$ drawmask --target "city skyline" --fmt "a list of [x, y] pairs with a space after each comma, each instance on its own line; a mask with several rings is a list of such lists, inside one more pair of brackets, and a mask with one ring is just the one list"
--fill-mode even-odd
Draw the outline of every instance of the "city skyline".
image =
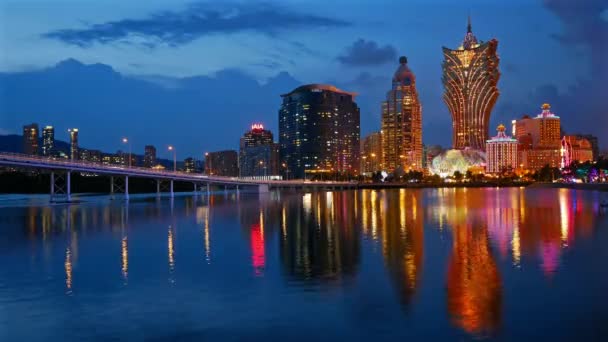
[[[21, 55], [16, 38], [26, 34], [16, 30], [24, 24], [10, 25], [0, 42], [8, 50], [17, 51], [1, 64], [0, 86], [8, 89], [1, 107], [0, 130], [17, 134], [24, 122], [52, 123], [58, 132], [71, 127], [79, 127], [82, 133], [81, 146], [92, 146], [98, 142], [105, 151], [117, 149], [116, 139], [100, 140], [101, 132], [92, 132], [94, 118], [102, 119], [95, 126], [111, 130], [109, 135], [130, 136], [136, 151], [148, 143], [141, 135], [147, 130], [135, 130], [136, 123], [145, 120], [148, 131], [163, 131], [163, 141], [153, 142], [158, 145], [172, 144], [192, 149], [177, 148], [181, 158], [208, 150], [237, 147], [236, 140], [224, 138], [235, 136], [252, 121], [259, 120], [276, 132], [278, 124], [273, 120], [275, 108], [280, 102], [278, 95], [301, 84], [312, 82], [327, 82], [359, 93], [363, 134], [380, 129], [378, 103], [382, 100], [395, 57], [402, 54], [411, 58], [426, 115], [423, 123], [425, 144], [449, 145], [445, 132], [450, 129], [449, 114], [441, 100], [441, 46], [460, 40], [470, 12], [477, 37], [497, 37], [501, 43], [501, 96], [492, 115], [490, 127], [531, 111], [538, 103], [549, 102], [565, 117], [568, 134], [587, 133], [601, 136], [599, 128], [605, 121], [605, 105], [593, 84], [601, 84], [607, 68], [601, 62], [606, 49], [590, 37], [581, 34], [584, 27], [567, 16], [569, 11], [598, 22], [600, 38], [605, 21], [600, 8], [590, 0], [577, 7], [556, 1], [520, 2], [511, 5], [453, 4], [450, 11], [434, 11], [446, 2], [436, 1], [429, 5], [415, 3], [409, 6], [421, 16], [411, 25], [392, 30], [388, 26], [370, 30], [367, 23], [378, 17], [378, 12], [364, 3], [356, 3], [333, 18], [314, 6], [268, 4], [269, 11], [282, 15], [286, 12], [298, 17], [314, 16], [312, 21], [285, 29], [299, 38], [309, 25], [315, 35], [322, 34], [331, 41], [315, 46], [314, 40], [306, 39], [306, 45], [310, 50], [323, 52], [323, 57], [315, 57], [281, 47], [267, 46], [266, 33], [252, 33], [269, 52], [275, 50], [294, 62], [268, 68], [252, 67], [254, 58], [260, 58], [249, 45], [242, 48], [248, 53], [234, 54], [243, 60], [237, 64], [233, 57], [225, 58], [226, 66], [202, 70], [224, 54], [223, 48], [194, 62], [176, 63], [172, 61], [209, 39], [206, 34], [172, 48], [161, 36], [149, 52], [159, 58], [174, 50], [173, 57], [157, 59], [164, 67], [146, 64], [147, 58], [141, 52], [141, 47], [123, 36], [124, 58], [116, 58], [118, 41], [111, 39], [107, 42], [94, 41], [78, 46], [60, 38], [58, 32], [83, 33], [75, 29], [85, 25], [58, 19], [54, 23], [23, 29], [30, 34], [30, 41], [53, 49], [54, 53], [42, 60], [26, 56], [21, 61], [32, 60], [27, 66], [15, 64], [14, 56]], [[167, 9], [168, 5], [161, 2], [154, 8], [132, 4], [127, 11], [112, 11], [109, 1], [98, 6], [110, 19], [143, 18], [157, 10]], [[234, 106], [219, 106], [229, 97], [217, 93], [236, 83], [248, 93]], [[9, 21], [36, 15], [37, 7], [28, 12], [22, 4], [9, 1], [2, 8], [10, 16]], [[23, 81], [30, 77], [53, 88], [47, 95], [38, 93]], [[192, 126], [184, 132], [182, 128], [194, 120], [204, 121], [205, 125], [199, 130]], [[72, 15], [86, 17], [90, 10], [75, 5]], [[183, 65], [186, 72], [167, 72], [171, 65]], [[571, 113], [583, 112], [588, 120], [576, 120]], [[53, 76], [69, 81], [57, 86], [52, 80]], [[229, 3], [243, 13], [254, 10]], [[177, 4], [169, 13], [182, 13], [183, 8]], [[241, 35], [245, 33], [218, 32], [217, 35]], [[90, 86], [89, 97], [79, 95]], [[34, 101], [19, 101], [24, 96], [31, 96]], [[91, 18], [91, 26], [104, 20]], [[63, 60], [59, 66], [41, 69]], [[405, 5], [390, 5], [391, 11]], [[226, 121], [226, 117], [233, 117], [235, 122]], [[208, 126], [222, 128], [209, 131]], [[124, 65], [126, 61], [139, 67]], [[364, 12], [369, 18], [361, 21]], [[76, 94], [67, 98], [66, 92]], [[347, 31], [352, 38], [344, 38]], [[81, 105], [86, 99], [91, 104]], [[493, 16], [499, 10], [502, 16]], [[527, 44], [528, 38], [536, 44]]]

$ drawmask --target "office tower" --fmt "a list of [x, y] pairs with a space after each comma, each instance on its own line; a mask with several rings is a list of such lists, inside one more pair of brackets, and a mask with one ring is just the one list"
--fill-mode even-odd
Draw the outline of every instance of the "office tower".
[[494, 38], [487, 42], [478, 41], [471, 31], [470, 17], [463, 44], [454, 50], [443, 47], [444, 60], [442, 64], [443, 74], [442, 80], [445, 90], [443, 99], [451, 114], [453, 125], [453, 132], [452, 141], [454, 149], [462, 149], [467, 147], [482, 151], [488, 138], [488, 128], [491, 112], [499, 95], [497, 84], [501, 74], [498, 69], [499, 59], [497, 52], [498, 41]]
[[196, 172], [196, 167], [195, 160], [191, 157], [189, 157], [184, 160], [184, 166], [185, 172], [190, 173], [192, 173]]
[[33, 124], [23, 126], [23, 150], [24, 154], [31, 155], [38, 155], [39, 135], [39, 128], [37, 123], [31, 123]]
[[376, 172], [382, 170], [382, 131], [373, 132], [366, 136], [363, 140], [361, 144], [361, 164], [360, 169], [362, 174], [371, 175], [371, 173]]
[[238, 171], [238, 155], [237, 151], [233, 150], [225, 150], [223, 151], [209, 152], [205, 154], [205, 172], [207, 175], [220, 176], [237, 177], [239, 172]]
[[270, 130], [266, 130], [262, 124], [253, 124], [250, 130], [246, 132], [240, 140], [240, 149], [248, 147], [263, 145], [268, 145], [273, 143], [273, 135]]
[[593, 146], [591, 142], [587, 139], [583, 137], [576, 135], [567, 135], [562, 138], [562, 167], [567, 167], [573, 162], [585, 162], [594, 160], [593, 151]]
[[146, 145], [144, 149], [144, 167], [150, 168], [154, 166], [156, 163], [156, 148], [152, 145]]
[[51, 126], [47, 126], [43, 129], [42, 136], [43, 145], [42, 148], [42, 154], [45, 156], [50, 156], [52, 153], [54, 149], [54, 128]]
[[505, 134], [506, 127], [502, 124], [497, 127], [498, 134], [486, 142], [486, 173], [502, 173], [508, 171], [513, 171], [517, 168], [518, 158], [517, 148], [518, 144], [517, 140]]
[[525, 114], [520, 120], [516, 120], [514, 126], [514, 136], [517, 140], [519, 144], [519, 163], [522, 168], [530, 170], [537, 170], [546, 165], [553, 167], [560, 167], [563, 163], [561, 150], [562, 146], [561, 141], [561, 121], [560, 117], [551, 112], [551, 107], [548, 103], [542, 105], [542, 112], [533, 118]]
[[70, 135], [70, 159], [75, 160], [79, 159], [78, 158], [78, 129], [76, 128], [71, 128], [73, 129], [68, 129], [68, 131]]
[[315, 84], [301, 86], [286, 94], [281, 95], [283, 103], [279, 112], [279, 137], [281, 164], [285, 164], [284, 171], [290, 178], [303, 178], [307, 175], [321, 173], [342, 172], [352, 174], [359, 174], [360, 124], [360, 114], [358, 106], [354, 101], [356, 94], [344, 91], [330, 85]]
[[382, 104], [382, 146], [383, 150], [382, 157], [382, 166], [389, 171], [394, 171], [399, 165], [405, 170], [422, 170], [422, 109], [416, 87], [415, 76], [408, 66], [406, 57], [400, 57], [398, 67], [393, 77], [391, 90], [387, 92], [386, 100]]
[[265, 130], [262, 124], [253, 124], [250, 130], [246, 132], [240, 140], [239, 163], [239, 177], [270, 178], [278, 178], [279, 172], [278, 164], [279, 166], [278, 145], [273, 142], [273, 135], [271, 131]]

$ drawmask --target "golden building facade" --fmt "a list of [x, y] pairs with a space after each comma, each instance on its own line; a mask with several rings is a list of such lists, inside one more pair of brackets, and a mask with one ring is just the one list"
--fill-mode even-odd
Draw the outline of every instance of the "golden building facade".
[[537, 170], [546, 165], [553, 167], [559, 167], [563, 165], [562, 156], [561, 127], [561, 121], [560, 117], [551, 112], [551, 108], [550, 104], [546, 103], [542, 105], [542, 112], [533, 118], [525, 115], [519, 120], [515, 121], [513, 127], [514, 135], [519, 144], [519, 155], [518, 162], [522, 168], [530, 170]]
[[422, 107], [417, 93], [415, 76], [408, 66], [406, 57], [400, 57], [399, 62], [400, 64], [392, 80], [392, 88], [387, 94], [387, 99], [382, 104], [382, 167], [391, 172], [400, 166], [407, 170], [422, 170], [422, 156], [423, 152], [422, 137]]
[[498, 41], [494, 39], [484, 42], [478, 42], [471, 29], [470, 19], [469, 21], [467, 33], [461, 46], [454, 50], [443, 47], [444, 60], [442, 64], [443, 74], [442, 81], [445, 89], [443, 99], [452, 116], [453, 128], [452, 144], [454, 149], [463, 149], [467, 147], [480, 150], [485, 149], [485, 142], [489, 138], [488, 129], [490, 115], [499, 95], [497, 85], [500, 75], [498, 67], [499, 59], [497, 52]]

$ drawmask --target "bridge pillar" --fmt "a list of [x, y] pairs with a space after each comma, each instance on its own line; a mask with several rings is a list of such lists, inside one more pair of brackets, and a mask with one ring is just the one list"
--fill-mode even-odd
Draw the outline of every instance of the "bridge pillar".
[[208, 183], [207, 182], [206, 187], [207, 194], [209, 197], [210, 193], [210, 184]]
[[129, 176], [125, 176], [125, 190], [124, 188], [125, 196], [125, 200], [129, 201]]
[[269, 188], [268, 184], [260, 184], [258, 189], [259, 193], [267, 193], [269, 192]]
[[198, 191], [197, 187], [197, 183], [195, 182], [193, 183], [194, 189], [194, 193], [196, 196], [197, 193], [197, 189]]
[[54, 172], [51, 172], [50, 179], [50, 193], [51, 199], [53, 198], [55, 191], [55, 176]]
[[157, 196], [160, 196], [160, 180], [157, 179], [156, 182], [156, 192]]
[[113, 201], [114, 197], [114, 177], [112, 176], [110, 176], [110, 197]]
[[66, 183], [67, 191], [67, 201], [70, 202], [71, 202], [71, 171], [67, 171], [67, 185]]
[[172, 178], [170, 181], [170, 197], [173, 198], [174, 196], [174, 181]]

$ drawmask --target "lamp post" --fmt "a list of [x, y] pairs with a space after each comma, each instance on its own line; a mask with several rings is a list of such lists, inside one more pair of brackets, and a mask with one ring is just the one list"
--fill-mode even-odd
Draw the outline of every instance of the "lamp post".
[[169, 145], [168, 148], [169, 151], [173, 151], [173, 155], [174, 167], [173, 171], [176, 172], [176, 152], [173, 146], [171, 145]]
[[128, 163], [128, 167], [131, 168], [132, 164], [132, 147], [131, 143], [128, 139], [128, 138], [125, 137], [121, 139], [124, 144], [128, 144], [129, 150], [128, 159], [129, 157]]
[[287, 167], [286, 163], [282, 163], [282, 166], [285, 170], [287, 180], [289, 180], [289, 169]]
[[266, 167], [263, 160], [260, 160], [259, 163], [261, 169], [263, 166], [264, 170], [264, 178], [265, 180], [267, 176], [266, 171]]

